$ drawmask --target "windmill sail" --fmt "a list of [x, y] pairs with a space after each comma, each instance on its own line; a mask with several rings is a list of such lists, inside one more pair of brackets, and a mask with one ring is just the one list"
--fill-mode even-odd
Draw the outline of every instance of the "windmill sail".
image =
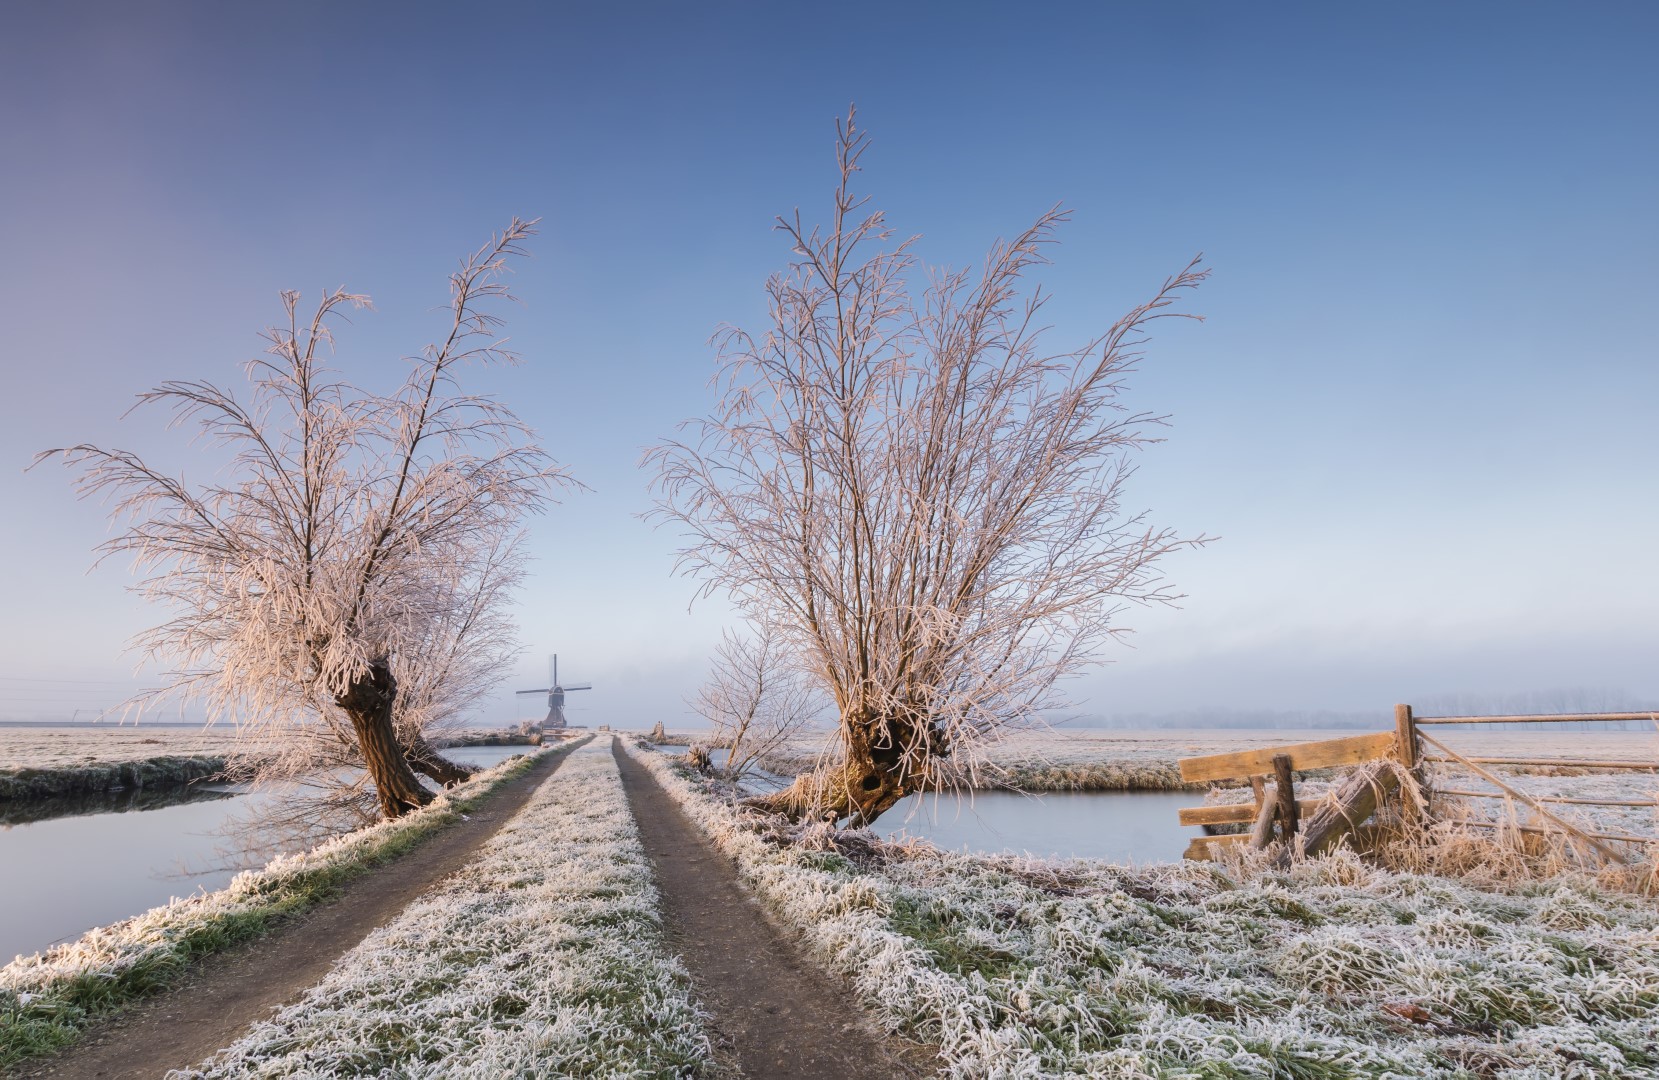
[[546, 688], [518, 691], [518, 695], [547, 693], [548, 713], [542, 724], [542, 728], [550, 730], [563, 729], [568, 726], [564, 712], [565, 694], [571, 691], [591, 689], [591, 683], [567, 687], [561, 686], [558, 679], [557, 654], [552, 654], [550, 658], [550, 686]]

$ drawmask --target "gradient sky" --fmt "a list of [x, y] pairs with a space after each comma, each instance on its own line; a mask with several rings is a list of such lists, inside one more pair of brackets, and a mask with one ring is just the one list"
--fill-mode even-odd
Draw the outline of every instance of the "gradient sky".
[[[452, 262], [516, 215], [544, 218], [508, 327], [528, 365], [474, 382], [507, 398], [591, 491], [534, 522], [535, 568], [521, 607], [527, 654], [515, 677], [534, 687], [555, 648], [567, 681], [592, 679], [575, 721], [676, 724], [727, 612], [672, 575], [674, 537], [636, 519], [649, 502], [640, 449], [710, 404], [711, 333], [721, 322], [758, 325], [764, 278], [788, 259], [773, 214], [825, 215], [833, 182], [833, 122], [853, 100], [873, 139], [863, 185], [932, 263], [964, 265], [1059, 201], [1076, 213], [1045, 273], [1056, 345], [1092, 336], [1201, 250], [1215, 273], [1192, 303], [1209, 321], [1163, 328], [1131, 390], [1133, 406], [1173, 416], [1168, 442], [1145, 455], [1131, 494], [1160, 523], [1222, 539], [1167, 563], [1183, 608], [1126, 613], [1134, 644], [1073, 687], [1083, 714], [1226, 710], [1377, 710], [1438, 695], [1603, 687], [1659, 704], [1656, 301], [1659, 198], [1658, 8], [1649, 3], [888, 5], [9, 4], [0, 45], [0, 311], [5, 329], [0, 468], [0, 718], [107, 704], [132, 666], [122, 642], [152, 620], [119, 564], [85, 572], [107, 527], [99, 507], [75, 502], [63, 469], [22, 470], [36, 450], [90, 439], [190, 462], [155, 414], [119, 419], [135, 393], [169, 377], [231, 378], [279, 312], [278, 290], [350, 286], [377, 304], [341, 334], [341, 366], [368, 383], [436, 334]], [[501, 695], [484, 715], [503, 722], [533, 712]]]

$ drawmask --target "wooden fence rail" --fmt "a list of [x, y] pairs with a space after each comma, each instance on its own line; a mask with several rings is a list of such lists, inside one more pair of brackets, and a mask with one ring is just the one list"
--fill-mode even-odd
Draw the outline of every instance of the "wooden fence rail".
[[1415, 725], [1446, 725], [1512, 723], [1589, 722], [1631, 722], [1650, 721], [1659, 727], [1659, 713], [1647, 712], [1630, 712], [1626, 713], [1589, 713], [1489, 716], [1454, 716], [1412, 717]]
[[[1533, 800], [1543, 803], [1632, 808], [1659, 807], [1659, 800], [1616, 800], [1534, 795]], [[1436, 794], [1446, 796], [1487, 798], [1492, 799], [1501, 799], [1505, 797], [1501, 792], [1481, 791], [1436, 787]], [[1471, 759], [1479, 762], [1484, 759]], [[1190, 823], [1183, 820], [1183, 824]]]
[[1460, 761], [1470, 761], [1478, 763], [1530, 767], [1582, 768], [1609, 771], [1650, 771], [1659, 770], [1659, 762], [1635, 762], [1619, 760], [1586, 760], [1566, 758], [1527, 758], [1472, 756], [1449, 757], [1444, 755], [1423, 755], [1420, 760], [1438, 763], [1452, 763]]
[[1219, 825], [1250, 824], [1248, 831], [1196, 837], [1189, 844], [1185, 857], [1196, 859], [1210, 858], [1218, 848], [1246, 843], [1257, 849], [1267, 847], [1276, 832], [1288, 849], [1293, 843], [1306, 854], [1315, 854], [1335, 844], [1340, 837], [1369, 818], [1386, 795], [1399, 783], [1392, 770], [1359, 770], [1328, 797], [1302, 800], [1295, 796], [1295, 773], [1310, 770], [1362, 765], [1397, 758], [1401, 743], [1395, 731], [1182, 759], [1178, 763], [1183, 781], [1250, 780], [1253, 790], [1252, 802], [1180, 809], [1179, 823], [1211, 829]]

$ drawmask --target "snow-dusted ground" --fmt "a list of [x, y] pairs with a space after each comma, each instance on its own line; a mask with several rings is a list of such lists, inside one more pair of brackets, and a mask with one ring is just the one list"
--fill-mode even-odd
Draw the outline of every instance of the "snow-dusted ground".
[[475, 861], [342, 958], [321, 985], [197, 1069], [173, 1076], [228, 1078], [358, 1075], [401, 1077], [663, 1077], [692, 1074], [711, 1053], [680, 965], [664, 950], [655, 889], [606, 739], [574, 752], [524, 809], [489, 842]]
[[1111, 1077], [1650, 1077], [1659, 1074], [1659, 911], [1649, 898], [1603, 892], [1582, 880], [1561, 879], [1496, 890], [1369, 867], [1347, 852], [1278, 873], [1230, 873], [1213, 864], [1185, 863], [1137, 869], [1082, 862], [1056, 863], [877, 846], [844, 854], [809, 828], [804, 845], [780, 846], [661, 755], [641, 750], [638, 755], [737, 864], [749, 883], [819, 961], [849, 977], [862, 1001], [892, 1027], [941, 1044], [948, 1074], [961, 1077], [1070, 1076]]

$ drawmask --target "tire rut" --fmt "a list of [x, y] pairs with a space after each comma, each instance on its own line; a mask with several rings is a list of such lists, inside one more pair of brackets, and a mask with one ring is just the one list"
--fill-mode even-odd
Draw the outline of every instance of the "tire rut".
[[808, 961], [782, 937], [741, 883], [734, 867], [688, 818], [647, 769], [628, 756], [613, 739], [613, 748], [642, 842], [655, 871], [668, 941], [692, 977], [699, 1004], [712, 1015], [711, 1033], [721, 1057], [746, 1078], [792, 1077], [807, 1080], [886, 1080], [933, 1075], [926, 1052], [895, 1044], [849, 1001], [851, 990]]

